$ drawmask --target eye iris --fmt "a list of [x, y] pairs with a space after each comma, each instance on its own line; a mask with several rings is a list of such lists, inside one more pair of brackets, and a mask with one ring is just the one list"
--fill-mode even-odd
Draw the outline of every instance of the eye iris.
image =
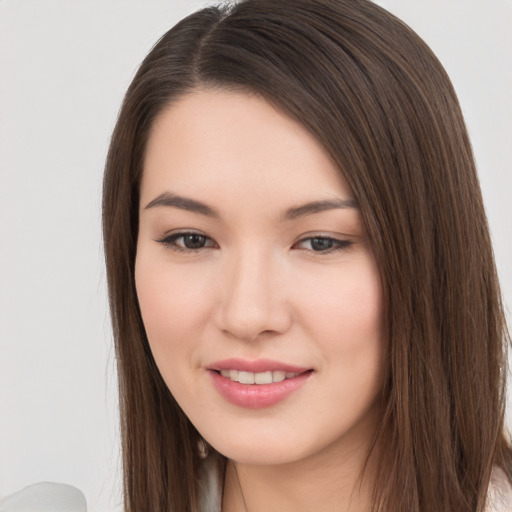
[[312, 238], [311, 241], [311, 246], [314, 251], [319, 251], [331, 249], [333, 246], [333, 240], [326, 238]]
[[183, 243], [186, 248], [191, 249], [196, 249], [204, 247], [206, 239], [207, 238], [203, 235], [195, 234], [188, 234], [183, 236]]

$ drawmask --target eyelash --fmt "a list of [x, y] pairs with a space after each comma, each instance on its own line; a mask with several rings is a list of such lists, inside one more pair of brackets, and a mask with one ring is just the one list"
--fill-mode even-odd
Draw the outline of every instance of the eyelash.
[[167, 248], [177, 252], [196, 252], [203, 249], [216, 246], [205, 246], [194, 249], [192, 248], [182, 247], [176, 244], [176, 241], [187, 236], [195, 236], [203, 238], [206, 241], [213, 241], [211, 238], [201, 233], [193, 232], [185, 231], [187, 232], [180, 232], [169, 235], [157, 240], [157, 242], [162, 244]]
[[[157, 240], [156, 241], [172, 251], [186, 253], [192, 253], [197, 252], [203, 249], [214, 248], [218, 245], [209, 237], [201, 233], [187, 231], [185, 232], [180, 232], [169, 235]], [[303, 238], [297, 241], [294, 246], [301, 244], [308, 241], [317, 241], [328, 242], [331, 246], [324, 250], [304, 249], [317, 254], [328, 254], [349, 249], [353, 244], [353, 242], [328, 236], [317, 235]], [[175, 242], [187, 236], [196, 236], [204, 239], [204, 243], [213, 242], [213, 245], [203, 245], [202, 247], [190, 248], [180, 246]]]

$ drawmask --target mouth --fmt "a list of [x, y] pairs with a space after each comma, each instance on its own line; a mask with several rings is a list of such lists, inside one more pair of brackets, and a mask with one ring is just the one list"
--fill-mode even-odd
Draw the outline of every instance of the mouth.
[[213, 385], [222, 397], [232, 404], [241, 407], [252, 409], [258, 409], [272, 406], [283, 401], [297, 391], [309, 381], [309, 377], [314, 373], [314, 369], [298, 367], [275, 361], [267, 360], [250, 361], [231, 359], [212, 364], [207, 369], [211, 376]]
[[[223, 377], [227, 378], [234, 382], [237, 382], [241, 384], [252, 385], [263, 385], [281, 382], [285, 380], [294, 378], [305, 372], [288, 372], [281, 370], [258, 372], [254, 372], [231, 369], [224, 369], [222, 370], [212, 370], [214, 371]], [[306, 370], [306, 372], [311, 372], [314, 370]]]

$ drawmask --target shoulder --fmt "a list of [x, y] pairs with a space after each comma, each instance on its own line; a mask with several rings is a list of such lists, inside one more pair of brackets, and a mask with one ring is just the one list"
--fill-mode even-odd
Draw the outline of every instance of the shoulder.
[[[201, 512], [219, 512], [221, 509], [222, 495], [222, 479], [220, 476], [218, 466], [207, 459], [202, 468], [202, 474], [199, 480], [198, 492]], [[487, 497], [485, 512], [512, 512], [512, 486], [501, 468], [495, 467], [492, 472]]]
[[497, 467], [495, 467], [492, 472], [489, 487], [485, 512], [512, 512], [512, 486], [503, 470]]
[[209, 456], [203, 461], [197, 487], [199, 502], [199, 510], [202, 512], [221, 512], [222, 494], [222, 478], [220, 471], [219, 464]]

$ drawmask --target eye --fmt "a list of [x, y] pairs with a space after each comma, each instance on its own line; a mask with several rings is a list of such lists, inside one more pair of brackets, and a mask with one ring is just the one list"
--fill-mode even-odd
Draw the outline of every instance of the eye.
[[348, 249], [353, 244], [350, 241], [337, 239], [332, 237], [320, 236], [315, 236], [302, 239], [293, 248], [303, 249], [315, 252], [324, 253], [330, 253], [335, 251]]
[[156, 241], [170, 249], [177, 251], [197, 251], [204, 248], [216, 247], [216, 243], [210, 238], [204, 234], [193, 232], [181, 232], [169, 235]]

